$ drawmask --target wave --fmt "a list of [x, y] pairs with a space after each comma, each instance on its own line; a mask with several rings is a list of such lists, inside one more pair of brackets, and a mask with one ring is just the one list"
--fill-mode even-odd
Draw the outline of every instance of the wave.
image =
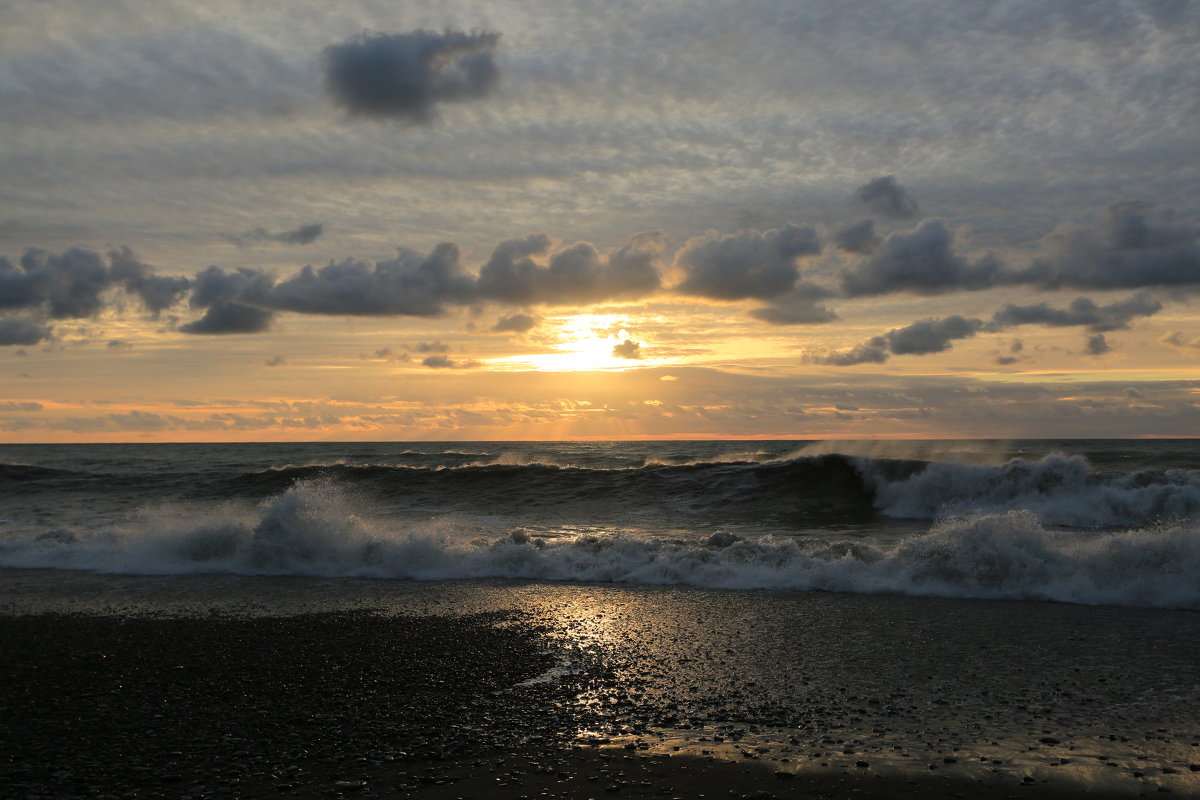
[[486, 536], [459, 526], [449, 517], [417, 527], [356, 515], [361, 499], [328, 481], [304, 482], [254, 507], [230, 503], [202, 512], [180, 507], [157, 509], [125, 524], [100, 530], [10, 537], [0, 541], [0, 566], [143, 574], [218, 573], [439, 580], [450, 579], [515, 579], [682, 585], [726, 589], [814, 590], [1194, 608], [1200, 607], [1200, 525], [1184, 521], [1131, 530], [1083, 533], [1049, 529], [1030, 511], [1012, 511], [943, 520], [927, 532], [886, 544], [862, 540], [781, 538], [741, 539], [726, 532], [693, 539], [620, 533], [539, 538], [522, 529]]
[[[284, 468], [244, 474], [194, 492], [196, 497], [262, 497], [280, 493], [302, 481], [329, 480], [364, 491], [394, 507], [485, 514], [557, 513], [577, 517], [623, 515], [679, 514], [709, 516], [725, 520], [747, 519], [784, 521], [790, 524], [822, 524], [840, 521], [866, 521], [874, 517], [871, 489], [864, 482], [856, 465], [839, 455], [764, 463], [726, 462], [599, 469], [537, 462], [429, 468], [402, 466], [354, 466], [341, 464]], [[902, 468], [879, 465], [878, 474], [909, 473], [922, 465], [914, 463]]]
[[299, 482], [321, 478], [357, 487], [399, 507], [494, 513], [554, 511], [566, 514], [677, 514], [707, 517], [715, 522], [762, 521], [795, 527], [864, 523], [882, 517], [929, 520], [980, 512], [1033, 511], [1048, 525], [1085, 528], [1145, 525], [1159, 519], [1200, 517], [1200, 471], [1182, 469], [1100, 473], [1080, 456], [1049, 455], [1033, 461], [1017, 458], [998, 464], [911, 460], [828, 453], [761, 461], [730, 461], [663, 464], [602, 469], [551, 463], [528, 457], [500, 458], [496, 463], [430, 467], [339, 464], [280, 468], [242, 475], [199, 491], [200, 496], [264, 497], [281, 492]]
[[26, 464], [0, 463], [0, 482], [27, 482], [64, 479], [72, 479], [80, 477], [91, 477], [86, 473], [69, 470], [52, 468]]
[[993, 513], [1015, 510], [1033, 511], [1047, 524], [1074, 527], [1108, 527], [1144, 524], [1157, 519], [1200, 517], [1200, 470], [1144, 470], [1132, 473], [1095, 473], [1083, 457], [1051, 454], [1034, 462], [1018, 458], [997, 466], [936, 462], [899, 481], [889, 474], [878, 474], [875, 461], [859, 461], [861, 471], [873, 489], [875, 506], [887, 516], [918, 519], [933, 519], [970, 513]]
[[29, 497], [38, 492], [117, 490], [137, 499], [179, 497], [210, 502], [230, 497], [259, 500], [275, 496], [305, 481], [334, 480], [397, 512], [457, 513], [529, 519], [624, 521], [640, 517], [680, 517], [686, 525], [760, 524], [786, 530], [878, 523], [883, 518], [925, 521], [972, 514], [1028, 510], [1048, 525], [1079, 528], [1144, 526], [1163, 519], [1200, 517], [1200, 469], [1141, 469], [1133, 472], [1099, 471], [1083, 457], [1053, 454], [1031, 460], [1017, 458], [991, 463], [982, 457], [989, 449], [970, 444], [976, 459], [967, 462], [929, 442], [917, 450], [867, 443], [840, 454], [824, 443], [781, 456], [750, 449], [694, 460], [637, 457], [636, 463], [591, 466], [549, 453], [497, 452], [411, 453], [415, 463], [318, 463], [286, 465], [237, 474], [218, 470], [172, 473], [125, 466], [123, 472], [104, 475], [14, 464], [0, 464], [0, 496]]

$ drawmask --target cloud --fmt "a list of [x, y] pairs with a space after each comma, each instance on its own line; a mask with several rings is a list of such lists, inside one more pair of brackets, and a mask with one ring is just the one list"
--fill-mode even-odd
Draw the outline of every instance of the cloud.
[[876, 215], [890, 219], [908, 219], [914, 217], [919, 211], [919, 205], [913, 196], [901, 185], [896, 180], [894, 176], [889, 175], [873, 179], [856, 190], [854, 195], [856, 203]]
[[106, 257], [94, 251], [73, 247], [58, 254], [39, 248], [27, 248], [17, 265], [0, 256], [0, 309], [19, 309], [33, 311], [53, 319], [85, 318], [98, 314], [105, 306], [104, 292], [118, 286], [139, 299], [154, 316], [178, 302], [186, 293], [190, 283], [186, 278], [160, 276], [150, 267], [140, 262], [128, 247], [112, 250]]
[[660, 276], [656, 264], [665, 246], [665, 237], [660, 231], [637, 233], [624, 245], [604, 257], [590, 243], [580, 242], [551, 254], [551, 239], [543, 233], [503, 241], [497, 245], [487, 263], [481, 268], [476, 286], [480, 299], [523, 305], [536, 303], [555, 304], [583, 303], [644, 296], [660, 289]]
[[972, 263], [954, 253], [952, 234], [941, 219], [926, 219], [911, 231], [897, 231], [889, 234], [875, 252], [841, 271], [840, 280], [843, 292], [851, 297], [901, 292], [910, 292], [922, 295], [934, 295], [952, 291], [985, 289], [994, 286], [1001, 264], [990, 255]]
[[746, 230], [723, 236], [713, 232], [689, 240], [675, 256], [675, 266], [684, 273], [684, 278], [675, 288], [675, 292], [718, 300], [765, 299], [777, 298], [792, 291], [800, 275], [796, 259], [820, 253], [821, 248], [816, 231], [808, 226], [789, 225], [766, 231]]
[[888, 350], [886, 337], [877, 336], [848, 350], [820, 355], [814, 353], [806, 354], [804, 362], [833, 366], [849, 366], [867, 363], [884, 363], [890, 356]]
[[1160, 341], [1164, 343], [1178, 348], [1189, 349], [1200, 349], [1200, 336], [1189, 339], [1180, 332], [1177, 331], [1163, 336]]
[[73, 248], [57, 254], [38, 248], [29, 248], [22, 256], [17, 266], [0, 257], [0, 308], [43, 309], [48, 316], [55, 319], [92, 317], [104, 306], [100, 295], [113, 284], [107, 266], [99, 253], [79, 248]]
[[[373, 353], [373, 358], [391, 362], [408, 362], [412, 357], [406, 352], [398, 352], [388, 347], [376, 349]], [[360, 358], [367, 359], [368, 357], [360, 354]]]
[[162, 276], [155, 274], [154, 269], [140, 262], [127, 246], [109, 252], [110, 266], [110, 278], [124, 287], [126, 291], [140, 298], [144, 306], [156, 318], [165, 310], [177, 304], [190, 289], [190, 280], [181, 276]]
[[0, 411], [9, 412], [37, 412], [43, 410], [44, 406], [40, 403], [31, 401], [5, 401], [0, 403]]
[[1073, 288], [1112, 289], [1155, 287], [1200, 287], [1200, 230], [1172, 224], [1169, 214], [1157, 213], [1153, 204], [1137, 201], [1123, 201], [1109, 206], [1104, 223], [1099, 230], [1075, 225], [1060, 225], [1043, 239], [1041, 245], [1048, 255], [1034, 260], [1028, 267], [1005, 275], [1005, 282], [1032, 284], [1044, 289]]
[[865, 363], [883, 363], [893, 355], [923, 355], [945, 351], [952, 347], [951, 341], [972, 337], [985, 327], [983, 320], [955, 315], [946, 318], [921, 320], [903, 328], [895, 329], [860, 344], [849, 350], [822, 355], [810, 354], [805, 358], [807, 362], [835, 366], [848, 366]]
[[308, 266], [263, 294], [259, 302], [275, 310], [315, 314], [375, 316], [389, 315], [434, 316], [441, 315], [447, 302], [468, 303], [474, 296], [473, 281], [461, 266], [458, 246], [451, 243], [438, 244], [428, 255], [406, 248], [399, 249], [395, 258], [372, 263], [348, 258], [319, 268]]
[[421, 363], [425, 366], [434, 369], [461, 368], [471, 368], [478, 366], [478, 362], [472, 360], [464, 361], [455, 361], [443, 355], [433, 355], [424, 359]]
[[263, 363], [268, 367], [274, 367], [285, 366], [287, 363], [286, 357], [278, 353]]
[[449, 351], [450, 347], [439, 340], [435, 340], [431, 342], [420, 342], [414, 345], [405, 345], [406, 349], [419, 353], [445, 353]]
[[115, 351], [132, 349], [133, 345], [125, 340], [117, 339], [113, 339], [106, 343], [106, 348]]
[[0, 318], [0, 346], [21, 346], [34, 345], [51, 338], [53, 334], [52, 327], [33, 319], [18, 317]]
[[868, 219], [861, 222], [843, 227], [834, 233], [834, 241], [836, 246], [843, 251], [859, 254], [865, 254], [873, 252], [883, 240], [875, 233], [873, 220]]
[[253, 304], [269, 293], [274, 279], [262, 271], [243, 268], [227, 273], [218, 267], [211, 266], [196, 275], [189, 303], [193, 308], [205, 309], [205, 313], [200, 319], [179, 327], [180, 331], [191, 334], [228, 334], [259, 333], [269, 329], [274, 319], [273, 312]]
[[525, 313], [518, 313], [501, 317], [489, 331], [496, 333], [526, 333], [540, 324], [540, 318]]
[[1103, 334], [1096, 334], [1087, 338], [1085, 348], [1087, 354], [1095, 356], [1102, 355], [1110, 351], [1111, 348]]
[[1100, 307], [1088, 297], [1078, 297], [1063, 309], [1054, 308], [1045, 303], [1023, 306], [1007, 304], [995, 313], [988, 329], [996, 330], [1026, 324], [1039, 324], [1054, 327], [1085, 326], [1094, 332], [1102, 332], [1126, 329], [1134, 318], [1150, 316], [1161, 310], [1162, 303], [1141, 292], [1128, 299]]
[[494, 56], [500, 34], [487, 32], [469, 33], [447, 30], [442, 33], [424, 30], [398, 34], [364, 33], [340, 44], [327, 47], [324, 52], [325, 85], [333, 100], [353, 116], [381, 119], [396, 119], [411, 123], [427, 124], [435, 118], [437, 104], [485, 97], [498, 85], [499, 69]]
[[640, 344], [631, 340], [627, 339], [612, 348], [612, 357], [635, 360], [643, 358]]
[[897, 355], [916, 354], [920, 355], [944, 351], [951, 348], [951, 341], [974, 336], [983, 326], [983, 321], [974, 318], [968, 319], [957, 314], [943, 319], [928, 319], [917, 322], [903, 328], [891, 331], [886, 335], [890, 351]]
[[753, 309], [749, 312], [752, 317], [774, 325], [815, 324], [830, 322], [838, 319], [837, 314], [819, 302], [833, 295], [833, 292], [813, 284], [800, 284], [791, 292], [774, 299], [770, 306]]
[[241, 247], [255, 242], [272, 242], [286, 244], [308, 245], [321, 236], [324, 231], [324, 225], [320, 223], [310, 223], [301, 225], [295, 229], [276, 232], [271, 232], [261, 227], [239, 234], [235, 234], [229, 237]]

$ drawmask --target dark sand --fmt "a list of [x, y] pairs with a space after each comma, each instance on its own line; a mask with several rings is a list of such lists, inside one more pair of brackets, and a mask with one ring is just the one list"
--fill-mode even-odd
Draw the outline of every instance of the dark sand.
[[[1129, 762], [1113, 765], [1124, 781], [1079, 783], [1071, 763], [1096, 757], [1080, 737], [1078, 754], [1062, 732], [1026, 746], [1051, 766], [1036, 770], [1017, 768], [958, 747], [899, 758], [880, 758], [885, 740], [905, 748], [922, 732], [874, 726], [881, 739], [868, 747], [831, 737], [817, 754], [811, 741], [779, 742], [776, 728], [718, 724], [688, 705], [716, 691], [723, 714], [779, 716], [789, 709], [723, 696], [738, 691], [667, 682], [648, 665], [632, 667], [579, 651], [575, 667], [554, 680], [527, 682], [559, 664], [562, 635], [533, 615], [503, 612], [462, 615], [383, 615], [361, 611], [265, 617], [219, 614], [172, 617], [41, 613], [0, 617], [0, 798], [161, 797], [672, 798], [1105, 797], [1191, 795], [1188, 774], [1200, 765], [1157, 757], [1132, 775]], [[924, 711], [892, 711], [858, 699], [864, 715], [897, 716], [910, 726]], [[815, 689], [837, 705], [839, 687]], [[942, 724], [945, 709], [930, 709], [931, 724]]]
[[767, 798], [1046, 798], [1069, 796], [1200, 796], [1200, 614], [1167, 610], [814, 593], [764, 593], [582, 584], [360, 581], [290, 578], [88, 576], [83, 573], [5, 570], [0, 579], [0, 798], [183, 798], [387, 796], [422, 798]]

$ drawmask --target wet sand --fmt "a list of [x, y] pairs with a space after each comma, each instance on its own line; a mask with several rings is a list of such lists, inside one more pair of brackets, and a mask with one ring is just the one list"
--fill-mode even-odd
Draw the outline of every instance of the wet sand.
[[1196, 712], [1199, 615], [1189, 613], [886, 597], [649, 589], [578, 585], [206, 580], [119, 579], [70, 576], [82, 604], [23, 594], [19, 574], [7, 573], [6, 613], [0, 621], [0, 793], [1, 797], [702, 797], [1070, 797], [1195, 796], [1200, 776], [1200, 723]]

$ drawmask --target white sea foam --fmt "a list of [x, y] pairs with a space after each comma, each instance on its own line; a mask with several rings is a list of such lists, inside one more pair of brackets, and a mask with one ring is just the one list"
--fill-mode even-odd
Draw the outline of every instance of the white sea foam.
[[930, 463], [924, 470], [903, 480], [890, 479], [882, 473], [880, 462], [864, 459], [857, 461], [859, 470], [875, 491], [875, 506], [887, 515], [900, 518], [931, 519], [959, 515], [1024, 510], [1033, 511], [1046, 524], [1079, 527], [1103, 527], [1139, 525], [1160, 519], [1200, 517], [1200, 471], [1180, 470], [1102, 476], [1094, 473], [1085, 459], [1075, 456], [1049, 455], [1033, 462], [1017, 458], [998, 466], [943, 462]]
[[1047, 529], [1033, 512], [1009, 511], [942, 520], [926, 533], [888, 544], [832, 538], [819, 539], [710, 537], [692, 540], [620, 533], [539, 539], [521, 532], [485, 537], [450, 520], [398, 530], [394, 521], [356, 516], [357, 501], [328, 482], [307, 482], [252, 508], [226, 505], [201, 514], [183, 508], [160, 509], [120, 525], [41, 536], [11, 535], [0, 542], [0, 566], [46, 567], [140, 574], [192, 573], [284, 574], [415, 579], [496, 578], [691, 585], [711, 588], [883, 592], [930, 596], [1031, 599], [1081, 603], [1200, 608], [1200, 523], [1184, 521], [1122, 531], [1066, 532]]

